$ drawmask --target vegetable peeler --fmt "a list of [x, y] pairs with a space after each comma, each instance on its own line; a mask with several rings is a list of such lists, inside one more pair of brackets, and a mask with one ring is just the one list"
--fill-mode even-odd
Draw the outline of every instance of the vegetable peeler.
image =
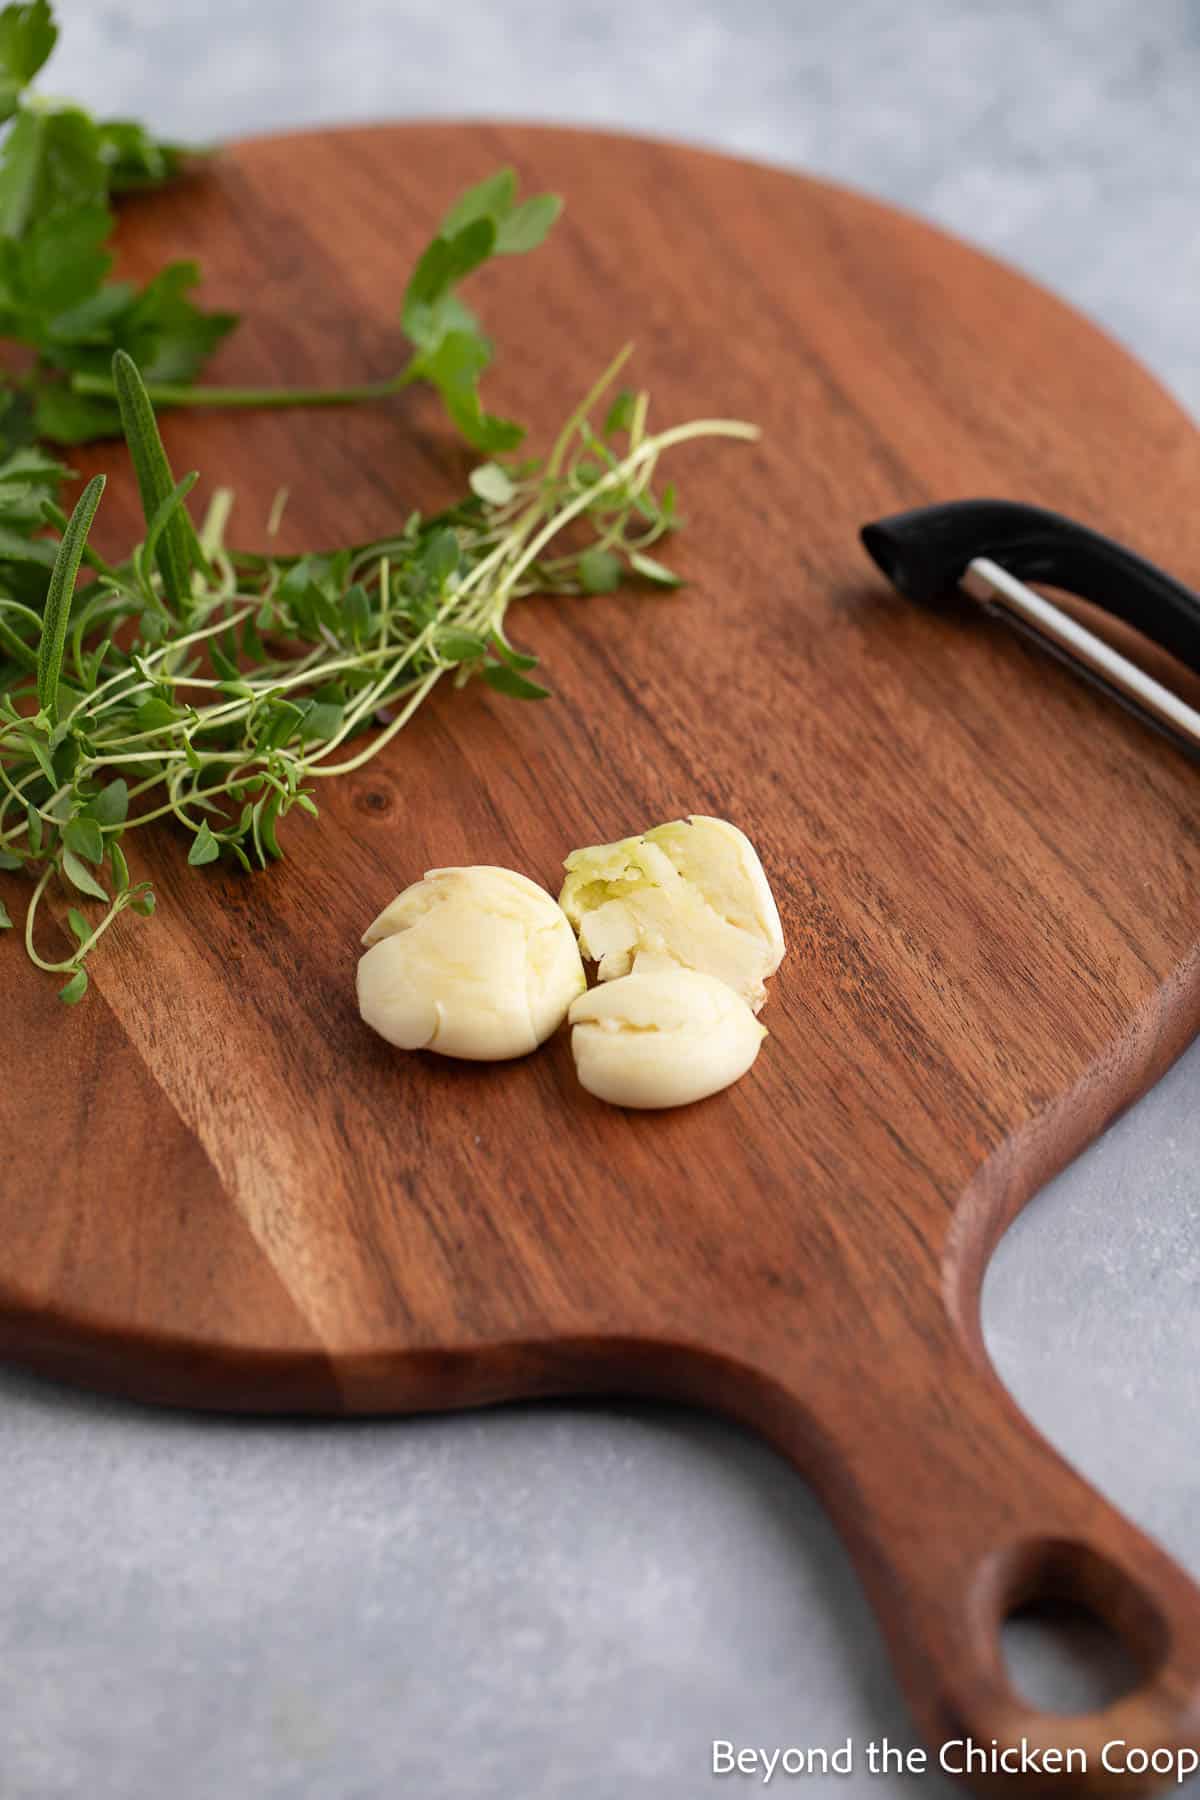
[[990, 499], [969, 499], [907, 511], [863, 526], [860, 536], [869, 555], [901, 594], [925, 605], [942, 601], [956, 586], [986, 612], [1005, 621], [1165, 733], [1191, 754], [1200, 757], [1200, 712], [1030, 585], [1032, 580], [1078, 596], [1134, 628], [1189, 669], [1200, 675], [1200, 596], [1130, 549], [1064, 516], [1026, 504]]

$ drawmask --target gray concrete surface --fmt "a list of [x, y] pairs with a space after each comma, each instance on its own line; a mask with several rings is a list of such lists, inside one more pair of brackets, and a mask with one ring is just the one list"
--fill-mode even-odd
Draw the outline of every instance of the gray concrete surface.
[[[329, 1428], [161, 1417], [0, 1372], [0, 1797], [4, 1800], [212, 1800], [616, 1800], [758, 1791], [750, 1777], [712, 1778], [710, 1745], [857, 1745], [859, 1770], [850, 1777], [775, 1779], [770, 1792], [829, 1786], [847, 1795], [940, 1794], [943, 1784], [864, 1775], [867, 1741], [911, 1738], [879, 1641], [842, 1553], [803, 1485], [767, 1450], [723, 1425], [662, 1408], [554, 1407], [441, 1420]], [[1042, 277], [1122, 335], [1194, 410], [1200, 410], [1200, 249], [1195, 102], [1200, 86], [1200, 14], [1189, 0], [940, 0], [904, 7], [887, 0], [686, 0], [316, 4], [314, 0], [69, 0], [53, 87], [199, 137], [347, 117], [502, 114], [611, 122], [694, 138], [829, 173], [922, 210]], [[986, 1332], [1002, 1372], [1039, 1425], [1110, 1495], [1200, 1575], [1200, 1051], [1193, 1051], [1147, 1100], [1042, 1196], [1002, 1246], [986, 1289]], [[1013, 1653], [1025, 1682], [1064, 1705], [1088, 1688], [1076, 1664], [1027, 1633]]]

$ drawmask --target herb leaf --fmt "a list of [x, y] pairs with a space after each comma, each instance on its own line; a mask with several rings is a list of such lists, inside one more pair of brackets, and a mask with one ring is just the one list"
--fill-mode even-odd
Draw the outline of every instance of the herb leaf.
[[683, 586], [682, 579], [662, 563], [637, 550], [630, 550], [629, 561], [632, 570], [656, 585], [673, 589]]
[[515, 698], [527, 700], [538, 700], [550, 698], [550, 691], [532, 682], [505, 663], [488, 664], [483, 673], [484, 681], [497, 692]]
[[85, 201], [68, 209], [38, 213], [16, 247], [7, 242], [4, 247], [10, 295], [23, 325], [20, 335], [40, 349], [49, 349], [51, 334], [48, 322], [93, 297], [113, 261], [104, 245], [111, 229], [111, 218], [101, 201]]
[[40, 388], [34, 400], [33, 425], [38, 435], [61, 445], [79, 444], [110, 436], [119, 431], [120, 419], [116, 406], [110, 402], [76, 393], [60, 382]]
[[188, 854], [188, 863], [193, 866], [203, 866], [218, 860], [220, 853], [220, 845], [205, 820], [199, 828]]
[[0, 232], [19, 247], [23, 235], [36, 221], [48, 226], [52, 216], [66, 214], [75, 209], [103, 207], [106, 191], [104, 172], [97, 158], [96, 128], [86, 114], [74, 107], [53, 111], [20, 110], [5, 141], [0, 166]]
[[90, 816], [101, 826], [113, 827], [124, 823], [127, 817], [129, 797], [128, 786], [124, 778], [117, 778], [108, 783], [89, 805]]
[[480, 660], [486, 655], [487, 645], [483, 639], [476, 635], [465, 633], [447, 633], [438, 640], [438, 653], [447, 663], [458, 664]]
[[513, 483], [506, 471], [498, 463], [488, 462], [478, 466], [470, 472], [468, 479], [472, 491], [483, 500], [493, 505], [504, 506], [512, 499], [515, 491]]
[[552, 193], [532, 197], [510, 211], [501, 221], [497, 230], [495, 248], [497, 254], [522, 254], [537, 248], [545, 239], [562, 209], [562, 198]]
[[134, 465], [143, 509], [154, 543], [147, 538], [147, 549], [152, 549], [160, 571], [167, 600], [179, 616], [185, 614], [190, 596], [191, 545], [187, 529], [176, 505], [171, 504], [183, 498], [195, 477], [181, 484], [182, 494], [176, 488], [149, 397], [138, 368], [126, 351], [119, 350], [113, 355], [112, 372], [124, 431]]
[[459, 196], [444, 216], [439, 231], [440, 238], [451, 238], [468, 225], [480, 219], [489, 219], [494, 225], [510, 211], [514, 203], [517, 187], [515, 171], [506, 165]]
[[490, 350], [482, 339], [461, 331], [451, 331], [430, 351], [421, 357], [417, 366], [420, 374], [437, 388], [448, 413], [467, 442], [484, 451], [494, 453], [515, 448], [524, 436], [524, 429], [515, 422], [485, 413], [478, 388], [479, 378], [490, 362]]
[[131, 120], [114, 119], [99, 123], [99, 153], [107, 171], [110, 191], [119, 192], [160, 186], [180, 175], [187, 159], [206, 153], [191, 147], [157, 139], [141, 124]]
[[195, 261], [176, 261], [162, 269], [132, 301], [115, 326], [116, 343], [134, 359], [148, 382], [187, 382], [195, 376], [216, 346], [236, 325], [239, 315], [225, 311], [204, 312], [189, 297], [200, 281], [200, 271]]
[[64, 848], [62, 855], [62, 863], [63, 871], [74, 887], [89, 897], [107, 901], [108, 897], [105, 891], [87, 869], [76, 853], [69, 848]]
[[92, 819], [81, 816], [69, 822], [64, 831], [64, 842], [74, 854], [98, 866], [104, 861], [104, 841], [99, 825]]
[[87, 991], [88, 983], [88, 976], [86, 970], [81, 967], [76, 969], [74, 973], [68, 981], [59, 991], [59, 999], [65, 1005], [72, 1006], [79, 1002]]
[[620, 586], [622, 571], [620, 559], [612, 551], [596, 548], [584, 552], [579, 561], [579, 579], [584, 591], [591, 594], [612, 593]]
[[85, 543], [105, 485], [105, 476], [97, 475], [87, 484], [76, 505], [62, 537], [47, 591], [37, 670], [37, 694], [41, 706], [52, 722], [57, 718], [59, 684], [67, 626], [75, 583]]
[[627, 388], [621, 388], [615, 396], [604, 421], [603, 434], [606, 438], [620, 432], [628, 432], [633, 420], [635, 397], [633, 391]]
[[444, 308], [458, 282], [489, 259], [496, 244], [496, 226], [489, 217], [474, 217], [451, 237], [437, 236], [429, 244], [414, 269], [403, 299], [401, 321], [405, 333], [417, 348], [425, 351], [434, 350], [448, 332]]
[[128, 890], [130, 883], [128, 867], [123, 853], [116, 839], [112, 838], [109, 843], [109, 856], [115, 889], [118, 894], [123, 894]]
[[520, 254], [541, 244], [561, 209], [561, 198], [547, 193], [516, 204], [516, 179], [512, 168], [503, 168], [459, 197], [444, 218], [438, 233], [419, 259], [404, 296], [400, 323], [419, 354], [406, 374], [430, 381], [438, 390], [454, 423], [469, 443], [489, 453], [514, 448], [524, 435], [521, 426], [485, 413], [478, 390], [479, 377], [491, 362], [492, 346], [456, 294], [457, 284], [495, 254]]
[[7, 110], [11, 113], [18, 95], [44, 65], [55, 45], [57, 32], [47, 0], [32, 0], [31, 4], [8, 4], [0, 12], [0, 98], [7, 98], [11, 89], [12, 103]]

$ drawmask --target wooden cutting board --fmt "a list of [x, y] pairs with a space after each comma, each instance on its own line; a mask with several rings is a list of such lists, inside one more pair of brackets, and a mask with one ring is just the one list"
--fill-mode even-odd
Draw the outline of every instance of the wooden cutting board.
[[[761, 448], [703, 444], [676, 459], [688, 527], [673, 552], [687, 591], [523, 604], [512, 630], [540, 653], [555, 699], [529, 707], [475, 689], [437, 695], [393, 748], [325, 796], [321, 822], [288, 823], [294, 857], [263, 878], [189, 869], [169, 832], [129, 846], [159, 889], [157, 920], [119, 927], [95, 958], [87, 1003], [65, 1012], [11, 941], [0, 947], [7, 1023], [0, 1245], [0, 1345], [39, 1369], [158, 1402], [251, 1410], [398, 1411], [610, 1389], [682, 1397], [736, 1414], [779, 1444], [824, 1495], [867, 1583], [925, 1734], [1091, 1746], [1082, 1792], [1107, 1791], [1095, 1749], [1111, 1736], [1169, 1746], [1200, 1729], [1200, 1599], [1181, 1572], [1080, 1480], [1024, 1421], [988, 1366], [977, 1303], [987, 1256], [1015, 1210], [1174, 1059], [1200, 1024], [1200, 790], [1195, 769], [1139, 724], [986, 620], [918, 611], [883, 587], [856, 542], [860, 523], [904, 506], [976, 493], [1031, 499], [1094, 523], [1200, 584], [1200, 438], [1170, 398], [1109, 339], [1015, 274], [918, 222], [853, 194], [694, 150], [556, 129], [420, 126], [259, 140], [178, 193], [133, 204], [120, 227], [124, 263], [143, 276], [168, 256], [199, 255], [210, 301], [245, 311], [213, 378], [326, 382], [386, 376], [399, 362], [395, 312], [411, 261], [453, 193], [503, 161], [569, 200], [550, 247], [482, 275], [475, 291], [502, 348], [489, 401], [531, 419], [542, 441], [626, 337], [662, 422], [713, 412], [758, 420]], [[483, 1068], [393, 1052], [359, 1023], [352, 986], [360, 931], [394, 893], [434, 864], [507, 863], [556, 889], [564, 853], [691, 810], [729, 816], [759, 844], [791, 944], [764, 1016], [772, 1034], [750, 1078], [714, 1101], [665, 1116], [624, 1114], [578, 1089], [565, 1037], [519, 1063]], [[238, 486], [234, 541], [256, 544], [277, 486], [292, 490], [281, 543], [295, 549], [370, 536], [459, 492], [466, 466], [432, 402], [414, 393], [382, 406], [329, 413], [173, 416], [164, 430], [175, 467]], [[1067, 1591], [1130, 1638], [1146, 1669], [1138, 1690], [1095, 1718], [1048, 1719], [1013, 1694], [999, 1660], [998, 1622], [1022, 1597]], [[122, 455], [111, 447], [76, 459], [114, 472], [99, 539], [123, 546], [137, 518]]]

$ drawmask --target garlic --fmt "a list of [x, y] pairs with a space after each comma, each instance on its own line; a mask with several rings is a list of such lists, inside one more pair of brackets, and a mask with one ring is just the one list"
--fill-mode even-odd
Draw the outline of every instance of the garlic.
[[571, 1046], [580, 1082], [592, 1095], [616, 1105], [634, 1108], [661, 1108], [686, 1104], [720, 1091], [744, 1075], [753, 1063], [766, 1032], [747, 1005], [727, 984], [711, 975], [676, 966], [647, 973], [636, 973], [608, 982], [579, 997], [570, 1008]]
[[765, 980], [780, 966], [785, 946], [777, 908], [755, 848], [738, 828], [720, 819], [695, 814], [612, 844], [577, 849], [566, 860], [567, 875], [559, 902], [575, 929], [584, 956], [597, 962], [600, 981], [680, 967], [718, 977], [757, 1011], [766, 999]]
[[360, 1011], [365, 1022], [400, 1049], [424, 1049], [471, 1060], [505, 1059], [529, 1053], [555, 1031], [587, 984], [571, 925], [549, 894], [527, 877], [507, 869], [483, 866], [432, 870], [391, 902], [362, 936], [366, 951], [358, 963], [357, 988]]

